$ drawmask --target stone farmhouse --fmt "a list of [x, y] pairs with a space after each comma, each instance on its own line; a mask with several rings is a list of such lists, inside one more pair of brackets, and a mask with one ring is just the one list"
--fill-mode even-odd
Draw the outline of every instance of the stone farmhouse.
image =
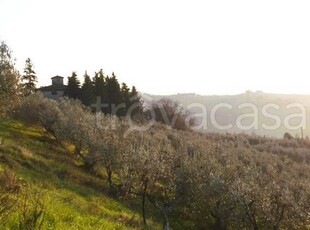
[[63, 80], [64, 78], [60, 76], [55, 76], [51, 78], [52, 82], [52, 85], [48, 86], [42, 87], [39, 89], [43, 94], [43, 96], [49, 98], [57, 100], [58, 99], [64, 96], [65, 92], [65, 91], [67, 87], [68, 86], [64, 85]]

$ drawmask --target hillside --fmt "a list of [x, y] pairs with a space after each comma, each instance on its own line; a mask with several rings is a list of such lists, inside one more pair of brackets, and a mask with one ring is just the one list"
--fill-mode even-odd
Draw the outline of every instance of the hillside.
[[[204, 115], [206, 126], [199, 130], [203, 132], [215, 132], [246, 133], [250, 134], [254, 132], [257, 134], [281, 138], [287, 132], [294, 136], [296, 135], [301, 136], [301, 131], [299, 126], [302, 122], [298, 115], [301, 115], [301, 108], [305, 108], [305, 125], [302, 125], [304, 130], [304, 135], [310, 135], [310, 119], [307, 119], [310, 112], [310, 95], [292, 95], [263, 93], [259, 91], [255, 92], [248, 91], [243, 94], [235, 95], [213, 95], [205, 96], [194, 94], [159, 95], [154, 95], [144, 94], [143, 98], [146, 103], [152, 99], [157, 100], [164, 98], [168, 98], [177, 101], [190, 110], [193, 114], [202, 114], [201, 106], [206, 109], [206, 115]], [[251, 104], [256, 108], [258, 113], [257, 120], [258, 128], [240, 129], [237, 124], [238, 117], [247, 114], [253, 114], [253, 109], [246, 104]], [[217, 104], [221, 106], [221, 103], [226, 104], [222, 107], [216, 110], [215, 117], [217, 123], [223, 126], [230, 124], [233, 126], [228, 129], [221, 130], [216, 127], [210, 118], [212, 109], [216, 108]], [[269, 130], [270, 129], [263, 128], [262, 124], [266, 124], [272, 126], [277, 122], [274, 118], [275, 115], [279, 118], [280, 124], [277, 128]], [[297, 117], [291, 119], [290, 123], [295, 129], [288, 128], [285, 124], [285, 118], [295, 113]], [[244, 120], [244, 126], [252, 125], [254, 119], [250, 117], [250, 118]], [[268, 115], [264, 114], [263, 111], [263, 106], [269, 106], [267, 110]], [[238, 106], [244, 104], [245, 104], [245, 108], [238, 108]], [[291, 108], [287, 107], [291, 104]], [[227, 105], [231, 108], [226, 107]]]
[[310, 224], [310, 140], [306, 138], [295, 138], [287, 133], [280, 139], [264, 137], [255, 134], [205, 133], [174, 129], [159, 122], [140, 121], [136, 124], [122, 118], [101, 113], [95, 114], [77, 100], [65, 98], [55, 101], [44, 98], [40, 95], [33, 95], [26, 98], [15, 111], [15, 119], [23, 119], [23, 122], [8, 118], [0, 123], [0, 220], [5, 229], [163, 229], [208, 229], [212, 230], [241, 229], [303, 229]]
[[[32, 219], [34, 212], [38, 217], [37, 226], [42, 222], [41, 229], [140, 229], [142, 220], [136, 203], [123, 200], [122, 201], [114, 199], [107, 195], [107, 186], [100, 175], [93, 175], [86, 171], [81, 166], [81, 160], [74, 155], [71, 147], [65, 148], [59, 144], [40, 127], [25, 125], [21, 122], [9, 120], [0, 122], [0, 157], [1, 181], [8, 187], [8, 180], [17, 185], [19, 190], [15, 197], [11, 191], [11, 202], [18, 201], [10, 215], [0, 215], [0, 220], [1, 224], [0, 229], [19, 229], [20, 218]], [[157, 223], [157, 220], [147, 219], [153, 229], [161, 229], [161, 225]], [[5, 196], [1, 189], [0, 210], [0, 214], [4, 206]], [[33, 229], [25, 226], [21, 229]]]
[[[309, 216], [309, 180], [310, 142], [306, 140], [294, 139], [273, 139], [256, 136], [221, 134], [200, 135], [183, 132], [177, 133], [166, 130], [167, 135], [182, 153], [184, 149], [192, 160], [182, 166], [189, 174], [180, 174], [182, 180], [178, 186], [181, 197], [179, 209], [170, 214], [171, 229], [221, 229], [220, 220], [225, 219], [234, 226], [237, 216], [241, 215], [243, 208], [239, 202], [234, 204], [236, 196], [245, 201], [256, 199], [255, 205], [249, 207], [255, 214], [255, 218], [263, 224], [259, 229], [265, 229], [269, 222], [273, 222], [273, 218], [281, 218], [281, 226], [294, 226], [300, 218], [300, 225], [305, 221], [300, 214], [304, 213]], [[141, 215], [140, 202], [136, 199], [116, 199], [109, 195], [109, 190], [104, 171], [96, 175], [84, 169], [81, 159], [74, 154], [74, 147], [70, 145], [65, 147], [57, 142], [39, 126], [26, 125], [18, 121], [9, 120], [0, 122], [0, 191], [0, 213], [1, 229], [142, 229], [143, 224]], [[160, 214], [148, 202], [147, 207], [147, 229], [162, 229]], [[274, 207], [287, 210], [283, 216], [276, 211]], [[13, 208], [7, 207], [8, 201], [13, 204]], [[246, 224], [246, 219], [240, 219], [242, 224]], [[186, 148], [186, 140], [192, 143]], [[272, 219], [265, 221], [265, 215]], [[189, 217], [193, 222], [185, 221]], [[5, 208], [11, 212], [4, 213]], [[161, 132], [157, 128], [152, 131]], [[279, 196], [280, 200], [272, 200]], [[178, 212], [185, 213], [177, 216]]]

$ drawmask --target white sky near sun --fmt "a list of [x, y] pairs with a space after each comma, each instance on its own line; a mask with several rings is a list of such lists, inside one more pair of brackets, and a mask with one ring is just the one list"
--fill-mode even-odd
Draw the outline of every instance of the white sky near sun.
[[196, 93], [205, 95], [212, 94], [234, 94], [241, 93], [248, 89], [253, 90], [262, 90], [266, 92], [310, 94], [310, 84], [307, 84], [310, 74], [310, 1], [264, 0], [257, 1], [247, 0], [226, 1], [172, 0], [125, 0], [100, 0], [75, 1], [63, 0], [0, 0], [0, 39], [7, 42], [17, 60], [17, 67], [22, 70], [26, 57], [32, 58], [41, 85], [49, 85], [51, 76], [58, 75], [66, 77], [76, 70], [81, 79], [86, 69], [92, 77], [94, 72], [102, 68], [109, 75], [113, 70], [120, 81], [124, 81], [130, 85], [135, 85], [140, 91], [155, 94]]

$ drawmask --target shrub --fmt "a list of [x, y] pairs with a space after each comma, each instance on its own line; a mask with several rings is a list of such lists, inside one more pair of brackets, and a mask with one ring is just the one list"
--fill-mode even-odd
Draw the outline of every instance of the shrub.
[[4, 169], [4, 170], [0, 172], [0, 222], [4, 220], [11, 212], [15, 208], [16, 208], [18, 201], [18, 195], [20, 191], [21, 187], [21, 183], [13, 172], [7, 169]]
[[47, 131], [53, 134], [54, 132], [52, 127], [57, 120], [59, 116], [60, 111], [58, 105], [56, 101], [46, 98], [44, 98], [42, 94], [38, 93], [39, 94], [33, 94], [23, 98], [16, 111], [15, 118], [20, 119], [29, 124], [39, 124], [43, 126]]
[[182, 130], [186, 130], [187, 126], [186, 119], [188, 111], [185, 110], [182, 105], [175, 101], [173, 101], [169, 99], [164, 98], [160, 100], [159, 101], [153, 102], [149, 105], [146, 111], [146, 116], [150, 117], [155, 115], [155, 120], [162, 123], [175, 129]]
[[21, 199], [19, 205], [19, 228], [22, 229], [27, 230], [31, 230], [42, 229], [45, 218], [45, 205], [43, 201], [42, 194], [27, 188], [22, 194]]

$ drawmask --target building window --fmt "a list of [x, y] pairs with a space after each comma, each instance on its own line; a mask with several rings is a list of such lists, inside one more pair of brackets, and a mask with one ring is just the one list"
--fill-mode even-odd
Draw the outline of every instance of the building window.
[[57, 95], [57, 91], [52, 91], [51, 94], [53, 95]]

